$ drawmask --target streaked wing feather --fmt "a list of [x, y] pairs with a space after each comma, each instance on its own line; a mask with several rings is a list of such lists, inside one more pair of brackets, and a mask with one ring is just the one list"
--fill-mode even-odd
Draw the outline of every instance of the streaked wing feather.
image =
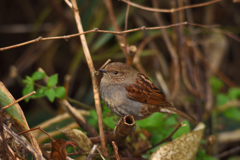
[[170, 103], [166, 102], [165, 97], [161, 92], [160, 90], [156, 88], [148, 78], [144, 75], [140, 73], [138, 73], [138, 76], [135, 83], [128, 86], [126, 88], [128, 92], [128, 96], [130, 99], [144, 103], [146, 103], [155, 105], [170, 106], [168, 107], [172, 106]]

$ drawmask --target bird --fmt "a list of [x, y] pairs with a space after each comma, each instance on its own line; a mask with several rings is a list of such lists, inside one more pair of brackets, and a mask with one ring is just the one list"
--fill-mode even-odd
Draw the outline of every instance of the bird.
[[157, 88], [153, 84], [145, 75], [139, 72], [132, 67], [127, 64], [119, 62], [113, 62], [106, 65], [104, 69], [99, 69], [98, 71], [102, 72], [103, 76], [100, 82], [100, 91], [101, 97], [104, 102], [113, 113], [121, 117], [129, 115], [133, 116], [135, 120], [141, 120], [146, 118], [150, 116], [154, 113], [157, 112], [174, 114], [178, 114], [192, 121], [197, 122], [197, 120], [191, 116], [187, 114], [176, 109], [173, 105], [166, 101], [164, 94]]

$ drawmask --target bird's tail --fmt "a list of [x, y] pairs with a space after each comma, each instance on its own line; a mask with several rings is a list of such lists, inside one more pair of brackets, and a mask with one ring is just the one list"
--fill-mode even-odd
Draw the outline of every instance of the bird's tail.
[[170, 107], [166, 107], [168, 108], [162, 108], [160, 112], [169, 113], [174, 114], [178, 114], [192, 121], [197, 123], [198, 121], [196, 119], [189, 115], [176, 109], [177, 108]]

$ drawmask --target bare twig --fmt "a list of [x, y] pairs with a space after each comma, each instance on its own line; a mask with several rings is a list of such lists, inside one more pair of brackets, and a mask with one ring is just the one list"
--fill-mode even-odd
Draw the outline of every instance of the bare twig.
[[[174, 99], [178, 92], [180, 80], [179, 81], [180, 77], [179, 63], [179, 59], [176, 50], [175, 51], [174, 46], [170, 40], [170, 39], [165, 29], [161, 29], [164, 41], [170, 53], [173, 63], [172, 65], [175, 72], [174, 73], [174, 83], [173, 90], [171, 94], [171, 99]], [[160, 14], [156, 12], [155, 11], [154, 15], [159, 25], [163, 25], [162, 19]], [[158, 6], [158, 2], [157, 0], [153, 0], [153, 6], [156, 7]]]
[[219, 154], [213, 157], [221, 159], [222, 158], [228, 155], [235, 153], [239, 153], [240, 149], [240, 146], [237, 146], [237, 147], [230, 149]]
[[120, 157], [118, 152], [118, 148], [115, 142], [113, 140], [112, 143], [114, 149], [116, 160], [120, 160]]
[[[114, 14], [113, 6], [112, 5], [112, 1], [110, 0], [104, 0], [106, 6], [110, 17], [110, 19], [113, 25], [113, 28], [117, 31], [121, 31], [121, 30], [117, 22], [116, 18]], [[126, 42], [126, 38], [118, 36], [116, 36], [116, 38], [119, 44], [120, 48], [124, 54], [126, 58], [126, 63], [130, 65], [131, 65], [132, 61], [131, 63], [131, 58], [128, 54], [127, 50], [128, 44]], [[127, 33], [123, 34], [123, 35], [127, 35], [125, 34]], [[127, 20], [126, 18], [125, 20]]]
[[96, 150], [98, 145], [95, 144], [92, 148], [90, 152], [88, 158], [87, 156], [87, 160], [91, 160], [93, 158], [94, 154], [94, 153]]
[[[111, 59], [108, 59], [100, 68], [100, 69], [104, 69], [107, 64], [111, 62]], [[101, 73], [98, 71], [97, 71], [95, 72], [95, 76], [97, 76]]]
[[144, 69], [143, 68], [140, 61], [140, 56], [142, 52], [142, 51], [147, 44], [154, 39], [160, 36], [161, 35], [156, 35], [154, 36], [148, 37], [146, 38], [139, 44], [138, 49], [133, 59], [133, 64], [135, 64], [139, 71], [146, 75], [148, 75]]
[[[80, 35], [80, 40], [81, 40], [84, 52], [87, 62], [91, 76], [92, 80], [93, 89], [95, 104], [96, 109], [97, 113], [99, 129], [101, 139], [101, 143], [102, 147], [103, 155], [107, 156], [108, 154], [108, 152], [106, 147], [106, 143], [104, 133], [102, 117], [102, 114], [100, 101], [98, 87], [97, 82], [98, 84], [96, 76], [94, 75], [95, 71], [94, 65], [93, 64], [88, 46], [86, 40], [85, 35]], [[75, 20], [78, 28], [79, 33], [85, 32], [84, 31], [81, 22], [81, 20], [77, 4], [76, 0], [71, 0], [72, 4], [72, 8], [74, 13]]]
[[10, 135], [15, 139], [13, 140], [16, 140], [19, 144], [20, 142], [20, 145], [27, 149], [27, 150], [33, 154], [36, 158], [36, 159], [40, 160], [44, 160], [46, 159], [35, 150], [32, 148], [32, 146], [25, 142], [15, 133], [9, 128], [8, 127], [7, 125], [3, 124], [4, 130]]
[[168, 28], [180, 25], [189, 25], [201, 27], [206, 28], [210, 28], [220, 26], [218, 25], [212, 25], [210, 26], [193, 23], [184, 22], [180, 22], [182, 23], [168, 25], [166, 26], [148, 27], [143, 26], [138, 28], [126, 30], [124, 31], [114, 31], [100, 30], [97, 28], [95, 28], [91, 30], [80, 33], [68, 35], [62, 36], [53, 37], [49, 37], [43, 38], [44, 37], [39, 37], [35, 39], [21, 43], [14, 45], [9, 46], [0, 48], [0, 51], [2, 51], [10, 49], [15, 48], [26, 45], [37, 42], [41, 41], [52, 40], [63, 39], [67, 40], [73, 37], [90, 33], [96, 32], [103, 33], [107, 33], [119, 35], [123, 35], [126, 33], [134, 32], [142, 30], [154, 30], [159, 29]]
[[215, 3], [222, 1], [220, 0], [214, 0], [209, 2], [201, 3], [199, 4], [186, 6], [178, 8], [166, 9], [162, 9], [147, 7], [137, 4], [128, 0], [119, 0], [122, 1], [128, 4], [137, 8], [138, 8], [149, 11], [154, 12], [172, 13], [175, 12], [180, 11], [185, 9], [194, 8], [205, 6]]
[[166, 138], [157, 144], [147, 149], [140, 152], [142, 154], [148, 151], [149, 150], [150, 150], [161, 144], [165, 142], [172, 141], [172, 137], [175, 132], [181, 127], [185, 125], [182, 123], [180, 123], [170, 135]]
[[13, 105], [26, 98], [36, 93], [37, 92], [33, 91], [28, 94], [24, 96], [9, 104], [3, 107], [4, 110]]
[[67, 5], [71, 8], [72, 8], [72, 3], [68, 0], [64, 0]]
[[193, 47], [195, 53], [200, 60], [206, 64], [208, 68], [212, 70], [218, 77], [224, 81], [224, 84], [225, 82], [228, 86], [232, 87], [236, 87], [237, 85], [224, 74], [219, 70], [217, 68], [213, 68], [215, 67], [210, 64], [212, 63], [209, 63], [207, 59], [201, 54], [200, 50], [193, 46], [197, 45], [193, 41], [186, 44], [192, 47]]
[[35, 127], [37, 128], [33, 128], [29, 130], [18, 133], [18, 135], [20, 135], [31, 131], [38, 130], [42, 131], [43, 132], [53, 141], [55, 141], [47, 132], [42, 129], [40, 128], [42, 127]]
[[9, 159], [14, 159], [14, 154], [12, 154], [12, 153], [9, 149], [9, 147], [6, 141], [4, 133], [3, 124], [4, 124], [3, 121], [3, 117], [2, 112], [3, 114], [3, 109], [0, 103], [0, 136], [2, 140], [4, 150], [6, 151], [7, 155], [8, 156], [4, 158]]

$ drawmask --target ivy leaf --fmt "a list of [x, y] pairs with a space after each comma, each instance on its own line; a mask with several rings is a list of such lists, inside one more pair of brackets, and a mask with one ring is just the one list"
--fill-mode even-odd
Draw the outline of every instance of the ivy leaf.
[[60, 86], [56, 88], [55, 91], [55, 96], [58, 98], [63, 99], [65, 97], [66, 91], [64, 87], [62, 86]]
[[51, 88], [49, 88], [45, 90], [45, 93], [50, 102], [53, 102], [55, 98], [55, 91]]
[[[34, 89], [34, 88], [33, 84], [28, 84], [23, 90], [22, 94], [25, 95], [33, 91]], [[25, 97], [25, 102], [29, 102], [29, 101], [31, 97], [27, 97], [26, 99]]]
[[46, 75], [45, 73], [38, 71], [37, 71], [33, 73], [32, 78], [33, 81], [39, 80], [44, 78]]
[[47, 85], [48, 87], [52, 87], [58, 83], [58, 74], [53, 74], [55, 75], [50, 76], [48, 80]]

